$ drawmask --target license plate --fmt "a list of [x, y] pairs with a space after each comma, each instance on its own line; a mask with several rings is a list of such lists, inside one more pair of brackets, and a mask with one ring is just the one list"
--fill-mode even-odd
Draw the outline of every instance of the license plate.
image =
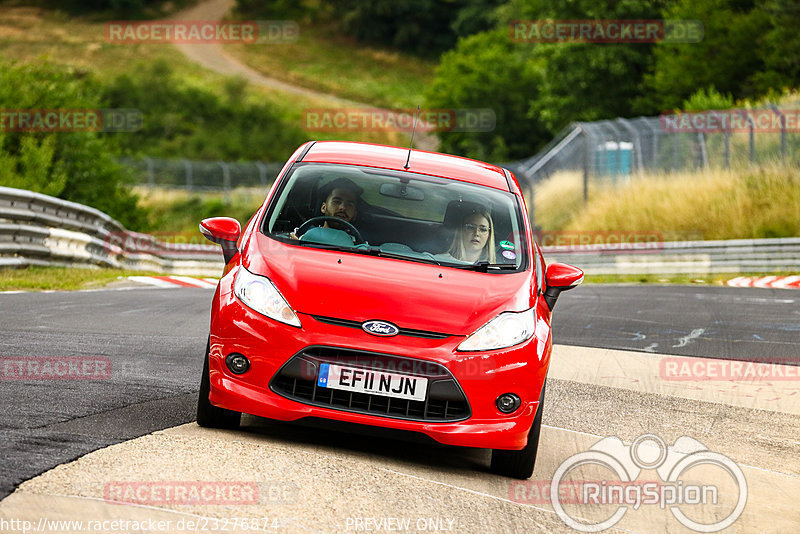
[[372, 394], [390, 397], [419, 401], [424, 401], [426, 397], [427, 385], [427, 378], [366, 369], [341, 366], [327, 363], [321, 363], [317, 386], [321, 387]]

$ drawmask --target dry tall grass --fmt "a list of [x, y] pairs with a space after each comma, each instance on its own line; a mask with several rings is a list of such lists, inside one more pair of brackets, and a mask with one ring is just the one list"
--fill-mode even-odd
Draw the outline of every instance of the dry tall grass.
[[563, 173], [555, 175], [538, 186], [535, 192], [536, 224], [547, 230], [596, 231], [630, 231], [659, 232], [667, 239], [726, 239], [800, 236], [800, 169], [774, 165], [755, 169], [725, 170], [709, 170], [701, 172], [632, 176], [626, 184], [615, 187], [593, 180], [589, 185], [589, 203], [583, 204], [582, 177], [580, 173]]

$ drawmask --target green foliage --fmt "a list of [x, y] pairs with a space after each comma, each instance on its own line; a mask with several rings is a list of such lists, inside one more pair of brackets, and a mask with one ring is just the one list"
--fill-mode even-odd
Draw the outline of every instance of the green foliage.
[[[646, 107], [635, 107], [631, 105], [644, 90], [644, 73], [651, 67], [653, 45], [644, 43], [617, 44], [613, 43], [564, 43], [521, 44], [517, 46], [530, 48], [533, 56], [538, 57], [545, 66], [545, 83], [540, 92], [540, 97], [531, 101], [531, 109], [554, 133], [574, 121], [589, 121], [651, 113], [657, 111]], [[515, 19], [589, 20], [642, 20], [659, 19], [663, 0], [598, 1], [594, 0], [579, 0], [567, 3], [555, 0], [523, 0], [512, 4], [519, 4]]]
[[6, 135], [0, 132], [0, 175], [4, 186], [31, 190], [53, 196], [61, 193], [66, 185], [67, 178], [62, 165], [58, 165], [54, 160], [55, 150], [55, 138], [51, 135], [40, 140], [31, 135], [23, 135], [18, 137], [19, 147], [12, 153], [10, 149], [4, 151]]
[[[0, 131], [0, 185], [27, 189], [92, 206], [105, 212], [131, 228], [140, 228], [145, 224], [144, 213], [137, 205], [135, 196], [124, 185], [125, 174], [111, 155], [118, 150], [114, 134], [91, 132], [22, 132]], [[96, 109], [106, 107], [97, 83], [83, 73], [46, 64], [16, 66], [0, 64], [0, 109], [12, 110], [59, 109]]]
[[762, 9], [768, 14], [771, 28], [764, 39], [765, 45], [763, 49], [759, 50], [767, 68], [766, 72], [758, 73], [753, 76], [754, 82], [761, 88], [769, 88], [780, 89], [788, 87], [797, 87], [800, 83], [800, 34], [797, 30], [800, 25], [800, 10], [796, 0], [764, 0]]
[[684, 101], [681, 109], [684, 111], [694, 111], [717, 110], [733, 108], [735, 104], [733, 98], [730, 94], [724, 95], [720, 93], [712, 87], [708, 89], [700, 89], [693, 94], [689, 99]]
[[527, 157], [544, 145], [556, 132], [573, 121], [587, 121], [633, 115], [644, 110], [632, 107], [631, 102], [643, 92], [643, 75], [650, 66], [652, 45], [640, 44], [544, 43], [522, 43], [511, 40], [508, 24], [513, 20], [574, 19], [658, 19], [660, 4], [659, 0], [643, 0], [623, 2], [598, 2], [586, 0], [564, 3], [553, 1], [515, 0], [507, 3], [496, 12], [500, 25], [494, 30], [462, 39], [454, 50], [443, 55], [436, 77], [427, 94], [429, 107], [491, 107], [497, 114], [497, 129], [490, 134], [465, 134], [445, 133], [440, 135], [444, 148], [460, 154], [497, 160]]
[[[443, 107], [492, 107], [498, 115], [498, 127], [493, 135], [442, 133], [443, 148], [471, 156], [505, 158], [525, 157], [534, 153], [550, 137], [573, 121], [585, 121], [656, 114], [667, 109], [721, 109], [733, 107], [734, 102], [753, 101], [780, 94], [800, 83], [800, 34], [795, 30], [800, 23], [800, 12], [794, 0], [571, 0], [508, 0], [491, 13], [498, 22], [498, 29], [462, 39], [454, 50], [445, 54], [427, 95], [429, 105]], [[704, 39], [697, 43], [620, 44], [602, 43], [510, 43], [509, 23], [516, 20], [588, 20], [698, 20], [704, 25]], [[505, 121], [508, 116], [527, 121], [526, 127], [509, 128]]]
[[325, 1], [311, 0], [272, 0], [268, 2], [261, 0], [236, 0], [236, 9], [237, 13], [249, 18], [262, 19], [295, 20], [312, 21], [329, 14], [330, 10]]
[[105, 91], [110, 107], [140, 109], [144, 112], [143, 128], [138, 132], [127, 134], [121, 143], [126, 152], [168, 158], [178, 156], [193, 159], [218, 160], [255, 160], [278, 161], [286, 158], [294, 148], [306, 140], [306, 135], [297, 127], [290, 126], [279, 111], [264, 103], [248, 101], [244, 80], [232, 79], [225, 84], [221, 94], [213, 89], [191, 83], [174, 75], [169, 66], [163, 61], [135, 68], [136, 75], [123, 75], [114, 80]]
[[537, 145], [545, 143], [551, 136], [539, 119], [530, 114], [530, 102], [537, 97], [544, 78], [541, 62], [531, 57], [509, 40], [507, 31], [500, 29], [462, 39], [456, 49], [444, 54], [426, 95], [426, 107], [431, 108], [492, 108], [496, 117], [496, 128], [489, 132], [440, 132], [441, 150], [477, 158], [498, 161], [530, 155]]
[[254, 195], [239, 194], [235, 192], [228, 198], [224, 198], [216, 194], [193, 195], [181, 198], [161, 201], [149, 201], [148, 204], [151, 208], [150, 227], [160, 231], [185, 232], [196, 235], [198, 222], [206, 218], [221, 216], [233, 217], [243, 225], [250, 219], [260, 206], [264, 196], [263, 190]]
[[[787, 22], [770, 15], [763, 2], [748, 0], [679, 0], [665, 9], [664, 19], [699, 19], [704, 24], [704, 39], [698, 43], [659, 43], [654, 50], [655, 62], [652, 73], [647, 76], [646, 84], [653, 94], [642, 97], [661, 109], [675, 109], [700, 88], [715, 88], [722, 93], [731, 95], [735, 100], [754, 99], [772, 89], [779, 89], [784, 81], [797, 83], [799, 70], [795, 68], [794, 81], [775, 71], [784, 60], [796, 64], [799, 50], [781, 43]], [[799, 43], [795, 30], [788, 43]]]
[[120, 18], [124, 17], [131, 18], [157, 18], [191, 3], [192, 0], [40, 0], [40, 3], [48, 7], [66, 11], [72, 14], [78, 14], [98, 18], [105, 18], [109, 17]]
[[453, 47], [459, 37], [490, 29], [494, 23], [493, 11], [504, 0], [374, 0], [367, 2], [360, 0], [320, 0], [260, 2], [256, 0], [237, 0], [237, 11], [242, 14], [267, 18], [284, 18], [309, 21], [330, 21], [337, 24], [341, 32], [364, 42], [394, 47], [400, 50], [422, 56], [435, 56]]

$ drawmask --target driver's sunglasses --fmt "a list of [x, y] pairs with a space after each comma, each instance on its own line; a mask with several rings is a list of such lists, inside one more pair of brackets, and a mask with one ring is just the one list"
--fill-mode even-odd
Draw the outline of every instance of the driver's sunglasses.
[[479, 233], [484, 234], [490, 232], [490, 227], [486, 225], [478, 225], [470, 223], [465, 223], [463, 226], [464, 229], [469, 232], [473, 232], [477, 229]]

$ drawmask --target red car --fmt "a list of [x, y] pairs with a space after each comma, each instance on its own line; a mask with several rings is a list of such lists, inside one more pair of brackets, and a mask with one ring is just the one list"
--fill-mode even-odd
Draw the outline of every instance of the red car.
[[525, 479], [532, 475], [538, 443], [546, 378], [551, 352], [550, 314], [560, 292], [582, 283], [583, 271], [563, 263], [546, 266], [533, 236], [520, 188], [512, 173], [498, 166], [454, 156], [394, 147], [348, 142], [309, 142], [300, 147], [285, 165], [264, 202], [243, 231], [236, 219], [211, 217], [200, 224], [201, 233], [221, 246], [227, 264], [213, 299], [209, 340], [196, 415], [200, 427], [237, 428], [242, 412], [276, 420], [324, 419], [421, 433], [442, 444], [493, 449], [491, 467], [498, 474]]

